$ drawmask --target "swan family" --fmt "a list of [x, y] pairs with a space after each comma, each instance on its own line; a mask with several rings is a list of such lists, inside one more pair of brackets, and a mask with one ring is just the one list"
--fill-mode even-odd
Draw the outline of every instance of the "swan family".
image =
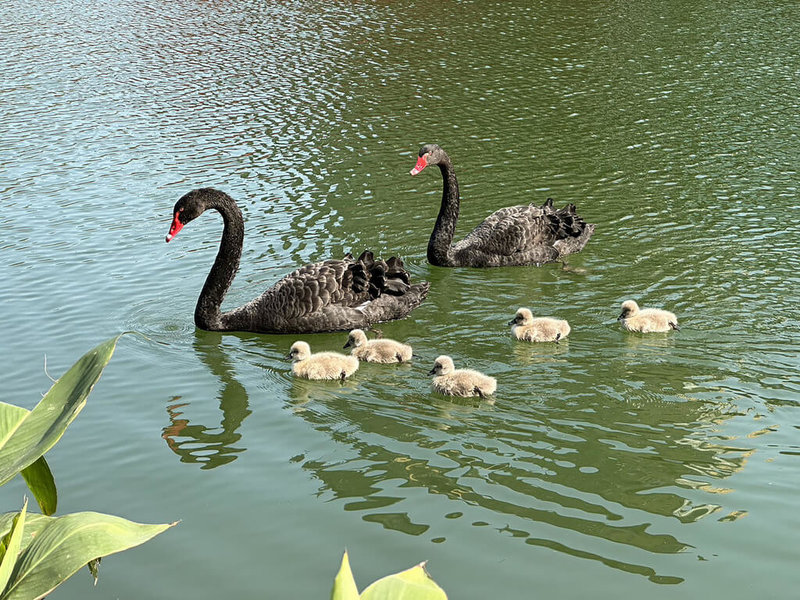
[[[304, 265], [283, 277], [261, 295], [242, 306], [223, 312], [221, 306], [240, 265], [244, 236], [244, 218], [234, 198], [215, 188], [200, 188], [183, 195], [174, 206], [166, 242], [172, 241], [185, 226], [208, 210], [219, 211], [224, 224], [218, 252], [198, 298], [193, 318], [197, 327], [205, 330], [301, 334], [338, 331], [350, 331], [346, 348], [352, 348], [350, 356], [330, 351], [313, 354], [307, 341], [297, 341], [290, 348], [293, 374], [310, 379], [345, 379], [357, 371], [359, 362], [402, 363], [412, 359], [412, 348], [406, 344], [386, 339], [368, 340], [364, 330], [379, 322], [404, 319], [425, 300], [431, 286], [427, 281], [412, 282], [401, 258], [393, 256], [385, 261], [366, 249], [357, 259], [351, 255]], [[501, 208], [489, 216], [460, 241], [453, 242], [460, 209], [459, 184], [449, 155], [437, 144], [425, 144], [419, 151], [417, 161], [410, 174], [417, 175], [429, 166], [438, 165], [442, 176], [442, 201], [427, 247], [427, 262], [439, 267], [462, 267], [539, 266], [583, 250], [596, 228], [578, 215], [574, 203], [557, 210], [549, 197], [543, 205], [530, 204]], [[445, 395], [489, 397], [496, 391], [496, 379], [469, 369], [456, 369], [451, 357], [443, 355], [434, 360], [432, 388]], [[529, 308], [520, 308], [510, 323], [515, 339], [532, 342], [558, 342], [571, 333], [566, 320], [544, 317], [534, 318]], [[676, 315], [657, 309], [640, 309], [634, 300], [624, 301], [619, 321], [625, 330], [645, 333], [679, 330]]]

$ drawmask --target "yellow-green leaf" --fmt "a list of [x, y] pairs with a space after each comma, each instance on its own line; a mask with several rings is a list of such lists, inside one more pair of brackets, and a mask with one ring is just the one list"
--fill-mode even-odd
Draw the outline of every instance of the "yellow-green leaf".
[[349, 563], [348, 553], [345, 550], [342, 560], [340, 568], [334, 580], [333, 588], [331, 594], [331, 600], [359, 600], [359, 596], [357, 588]]
[[91, 512], [83, 512], [57, 517], [40, 517], [35, 537], [31, 537], [17, 559], [12, 576], [5, 591], [0, 594], [0, 600], [28, 600], [42, 598], [79, 569], [94, 559], [116, 553], [141, 544], [167, 529], [171, 524], [138, 524], [119, 517]]
[[361, 600], [447, 600], [447, 595], [430, 577], [424, 568], [424, 562], [405, 571], [379, 579], [366, 588], [361, 595]]
[[6, 587], [11, 575], [21, 548], [21, 543], [24, 529], [27, 507], [27, 499], [25, 499], [21, 512], [16, 517], [13, 521], [11, 529], [4, 544], [5, 546], [5, 551], [0, 559], [0, 595]]

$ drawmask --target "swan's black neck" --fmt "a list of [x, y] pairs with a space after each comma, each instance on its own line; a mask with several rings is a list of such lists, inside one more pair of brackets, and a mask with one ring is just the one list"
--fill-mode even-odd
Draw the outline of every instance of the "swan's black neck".
[[441, 205], [435, 226], [430, 238], [427, 250], [427, 258], [431, 264], [441, 266], [450, 266], [452, 262], [450, 251], [459, 214], [460, 200], [458, 182], [448, 156], [438, 164], [441, 171], [443, 180], [443, 192]]
[[208, 275], [197, 302], [194, 315], [195, 323], [199, 328], [207, 330], [224, 330], [225, 315], [221, 313], [221, 305], [239, 267], [244, 237], [244, 224], [242, 214], [232, 197], [215, 190], [204, 197], [205, 209], [215, 209], [222, 215], [224, 226], [220, 247], [214, 263]]

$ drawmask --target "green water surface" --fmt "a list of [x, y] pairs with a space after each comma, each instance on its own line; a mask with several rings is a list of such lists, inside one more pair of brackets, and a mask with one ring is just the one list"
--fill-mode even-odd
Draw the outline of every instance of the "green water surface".
[[[800, 583], [797, 497], [800, 478], [799, 259], [800, 7], [796, 2], [655, 2], [435, 1], [53, 2], [5, 2], [0, 40], [0, 257], [3, 400], [32, 408], [54, 377], [98, 342], [127, 329], [147, 335], [126, 337], [82, 413], [48, 457], [60, 492], [59, 513], [96, 509], [144, 522], [182, 522], [152, 542], [103, 561], [97, 587], [81, 572], [51, 596], [55, 598], [327, 598], [342, 552], [347, 547], [359, 586], [423, 560], [451, 598], [793, 598]], [[403, 257], [414, 278], [431, 281], [429, 299], [407, 320], [381, 325], [384, 335], [411, 343], [418, 358], [403, 366], [365, 365], [346, 384], [295, 381], [284, 357], [295, 336], [205, 333], [194, 328], [192, 310], [220, 240], [221, 220], [211, 213], [192, 223], [169, 246], [163, 242], [176, 198], [200, 185], [219, 187], [238, 199], [247, 221], [242, 266], [224, 307], [245, 303], [299, 264], [364, 250]], [[531, 202], [573, 203], [597, 231], [583, 252], [544, 268], [444, 269], [427, 265], [424, 252], [442, 193], [436, 170], [409, 177], [419, 146], [437, 142], [451, 154], [464, 197], [457, 237], [500, 207]], [[498, 378], [495, 402], [449, 400], [431, 393], [428, 372], [439, 353]], [[506, 324], [519, 306], [570, 320], [573, 333], [557, 346], [513, 342]], [[622, 332], [616, 320], [622, 300], [675, 311], [682, 331], [644, 336]], [[27, 489], [20, 479], [0, 489], [0, 511], [17, 510]], [[340, 350], [347, 334], [305, 335], [314, 350]]]

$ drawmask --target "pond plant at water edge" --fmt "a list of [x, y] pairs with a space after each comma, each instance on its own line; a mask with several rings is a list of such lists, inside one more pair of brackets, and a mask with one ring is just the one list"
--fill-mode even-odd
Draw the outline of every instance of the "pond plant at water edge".
[[88, 565], [96, 581], [99, 558], [142, 544], [174, 524], [139, 524], [119, 517], [92, 512], [80, 512], [57, 517], [51, 516], [57, 509], [57, 497], [55, 482], [44, 455], [60, 438], [85, 405], [87, 398], [112, 356], [120, 335], [101, 343], [82, 357], [57, 381], [32, 411], [0, 401], [0, 486], [19, 474], [23, 476], [43, 514], [28, 514], [26, 498], [20, 512], [0, 514], [0, 600], [26, 600], [43, 598], [84, 565]]
[[407, 570], [384, 577], [372, 583], [360, 594], [359, 593], [350, 567], [348, 554], [345, 550], [340, 568], [335, 578], [330, 598], [334, 600], [447, 600], [447, 595], [428, 574], [424, 567], [425, 563], [421, 563]]

